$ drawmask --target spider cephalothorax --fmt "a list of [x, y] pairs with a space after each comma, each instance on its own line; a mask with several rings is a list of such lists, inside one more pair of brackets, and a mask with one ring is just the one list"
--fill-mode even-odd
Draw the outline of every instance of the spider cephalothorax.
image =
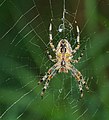
[[[78, 63], [81, 58], [83, 55], [83, 53], [80, 54], [80, 58], [79, 56], [76, 61], [75, 59], [74, 61], [73, 57], [76, 52], [80, 47], [80, 43], [79, 39], [80, 39], [79, 31], [79, 27], [77, 26], [76, 25], [77, 33], [77, 39], [76, 37], [77, 46], [72, 50], [71, 46], [67, 39], [61, 39], [58, 44], [56, 48], [54, 46], [52, 40], [53, 42], [52, 35], [52, 24], [50, 23], [49, 31], [50, 45], [50, 46], [55, 53], [56, 56], [55, 59], [52, 59], [52, 57], [49, 53], [49, 51], [46, 52], [49, 54], [49, 57], [52, 62], [55, 62], [55, 64], [50, 68], [46, 74], [38, 83], [39, 84], [43, 82], [45, 83], [43, 89], [41, 93], [41, 95], [42, 97], [44, 93], [48, 86], [51, 79], [57, 72], [63, 72], [68, 73], [68, 71], [71, 71], [71, 73], [76, 80], [78, 81], [79, 89], [81, 93], [81, 97], [83, 97], [82, 83], [86, 88], [87, 90], [89, 89], [82, 75], [72, 64], [73, 63]], [[75, 23], [77, 23], [76, 20]]]

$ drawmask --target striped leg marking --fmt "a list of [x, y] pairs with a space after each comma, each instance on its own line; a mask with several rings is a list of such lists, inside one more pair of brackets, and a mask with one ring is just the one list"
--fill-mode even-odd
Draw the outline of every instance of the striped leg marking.
[[89, 89], [86, 82], [85, 81], [81, 73], [73, 66], [72, 70], [71, 68], [72, 74], [76, 79], [78, 81], [79, 89], [81, 93], [81, 97], [83, 97], [83, 96], [82, 83], [84, 85], [87, 90], [89, 90]]
[[42, 98], [45, 92], [48, 87], [50, 81], [55, 75], [57, 71], [55, 67], [54, 69], [54, 66], [50, 69], [49, 73], [48, 78], [47, 78], [43, 88], [41, 94], [41, 96]]
[[51, 47], [53, 51], [57, 51], [56, 50], [53, 43], [52, 32], [52, 23], [50, 23], [49, 30], [49, 35], [50, 43], [50, 47]]
[[46, 81], [46, 78], [47, 80], [49, 76], [55, 68], [55, 65], [51, 67], [46, 74], [38, 83], [38, 85], [45, 81]]
[[47, 49], [47, 53], [49, 58], [52, 62], [56, 62], [56, 59], [53, 59], [48, 50]]
[[82, 49], [84, 50], [80, 53], [80, 55], [76, 60], [72, 60], [73, 63], [78, 63], [81, 59], [84, 54], [83, 55], [83, 51], [86, 49]]
[[76, 42], [77, 40], [77, 45], [72, 52], [74, 53], [72, 54], [76, 53], [76, 52], [80, 47], [80, 35], [79, 28], [76, 21], [75, 22], [77, 31], [77, 35]]

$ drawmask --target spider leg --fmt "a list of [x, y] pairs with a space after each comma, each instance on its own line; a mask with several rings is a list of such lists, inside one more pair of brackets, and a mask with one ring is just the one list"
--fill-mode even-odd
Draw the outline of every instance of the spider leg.
[[52, 32], [52, 23], [50, 23], [49, 30], [49, 34], [50, 44], [49, 42], [50, 46], [55, 53], [56, 50], [53, 43]]
[[82, 84], [84, 85], [87, 90], [89, 90], [89, 89], [86, 82], [85, 81], [81, 73], [73, 66], [71, 70], [72, 74], [76, 79], [77, 80], [79, 85], [79, 89], [81, 93], [81, 97], [83, 97], [83, 93]]
[[[73, 54], [77, 52], [76, 51], [80, 48], [80, 33], [78, 25], [76, 25], [77, 35], [76, 42], [77, 40], [77, 45], [72, 52]], [[76, 20], [75, 23], [77, 24]]]
[[56, 59], [53, 59], [52, 55], [50, 55], [50, 53], [47, 49], [47, 53], [49, 58], [52, 62], [56, 62]]
[[51, 73], [55, 68], [55, 65], [53, 65], [43, 77], [44, 78], [40, 79], [40, 82], [39, 80], [38, 85], [45, 81], [46, 81], [46, 80]]
[[83, 55], [83, 51], [86, 49], [82, 49], [84, 50], [80, 53], [80, 55], [76, 60], [72, 60], [73, 63], [78, 63], [81, 59]]
[[[49, 38], [50, 42], [49, 43], [51, 48], [55, 53], [56, 50], [52, 41], [53, 41], [52, 34], [52, 23], [50, 23], [49, 30]], [[49, 58], [52, 62], [55, 62], [57, 60], [53, 59], [48, 50], [47, 49], [47, 53]]]
[[45, 92], [48, 87], [50, 80], [55, 76], [57, 71], [56, 67], [54, 67], [55, 65], [54, 66], [50, 68], [48, 72], [49, 72], [49, 74], [47, 78], [41, 93], [41, 96], [42, 98]]
[[58, 69], [56, 64], [54, 65], [49, 69], [47, 73], [38, 83], [39, 84], [43, 82], [45, 82], [44, 86], [42, 90], [41, 95], [43, 98], [44, 93], [48, 87], [49, 83], [51, 79], [52, 78], [53, 78], [57, 71], [57, 69]]

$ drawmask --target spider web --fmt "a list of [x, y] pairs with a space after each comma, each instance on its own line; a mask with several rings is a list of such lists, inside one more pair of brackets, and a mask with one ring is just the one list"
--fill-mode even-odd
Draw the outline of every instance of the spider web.
[[[109, 8], [109, 4], [106, 0], [96, 1], [95, 2], [91, 0], [87, 2], [88, 1], [74, 0], [62, 0], [58, 1], [54, 0], [21, 0], [17, 1], [11, 0], [2, 0], [0, 3], [0, 72], [0, 119], [7, 120], [18, 119], [16, 120], [31, 119], [62, 119], [81, 120], [108, 119], [109, 105], [107, 101], [107, 93], [109, 85], [108, 82], [108, 61], [107, 57], [109, 53], [108, 47], [106, 47], [108, 44], [108, 35], [109, 23], [105, 16], [108, 16], [105, 10]], [[80, 28], [80, 34], [81, 38], [80, 40], [81, 46], [80, 50], [75, 54], [75, 60], [80, 54], [83, 51], [84, 56], [79, 63], [74, 65], [82, 74], [87, 82], [90, 89], [89, 93], [84, 89], [84, 97], [80, 100], [80, 93], [78, 89], [78, 85], [75, 79], [70, 74], [60, 73], [58, 74], [51, 80], [50, 85], [45, 94], [43, 99], [41, 99], [40, 94], [43, 86], [38, 86], [37, 83], [44, 75], [47, 71], [53, 64], [48, 58], [46, 53], [46, 49], [49, 50], [51, 55], [55, 57], [55, 55], [49, 46], [49, 37], [48, 29], [52, 18], [53, 28], [52, 32], [53, 34], [53, 42], [56, 47], [60, 39], [65, 38], [69, 41], [73, 49], [76, 45], [76, 35], [77, 37], [75, 21], [76, 19], [77, 24]], [[98, 13], [101, 20], [97, 21], [97, 17]], [[104, 10], [103, 7], [107, 7]], [[87, 3], [90, 2], [90, 5]], [[100, 24], [100, 27], [97, 25]], [[85, 48], [85, 52], [83, 50]]]

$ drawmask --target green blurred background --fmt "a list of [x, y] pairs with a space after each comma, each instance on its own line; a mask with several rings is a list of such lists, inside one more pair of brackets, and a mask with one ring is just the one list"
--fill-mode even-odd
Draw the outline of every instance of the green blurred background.
[[[37, 82], [42, 78], [45, 73], [53, 64], [48, 58], [46, 52], [46, 48], [49, 49], [51, 54], [55, 57], [50, 49], [49, 44], [48, 31], [50, 20], [53, 16], [55, 26], [53, 26], [54, 43], [56, 46], [61, 38], [59, 35], [56, 35], [58, 31], [57, 30], [60, 24], [60, 18], [62, 18], [63, 6], [63, 0], [22, 0], [0, 0], [0, 119], [5, 120], [63, 120], [109, 120], [109, 0], [66, 0], [66, 8], [69, 13], [65, 16], [71, 23], [75, 17], [79, 25], [81, 33], [81, 47], [77, 54], [75, 58], [79, 55], [83, 48], [85, 48], [84, 55], [80, 62], [74, 66], [80, 71], [88, 82], [88, 85], [91, 91], [87, 92], [84, 88], [84, 97], [80, 100], [80, 94], [78, 90], [78, 86], [75, 80], [70, 73], [66, 74], [61, 73], [56, 75], [51, 81], [50, 86], [45, 94], [44, 99], [41, 99], [40, 92], [43, 86], [37, 86]], [[67, 36], [71, 44], [74, 44], [74, 40], [70, 41], [72, 37]]]

